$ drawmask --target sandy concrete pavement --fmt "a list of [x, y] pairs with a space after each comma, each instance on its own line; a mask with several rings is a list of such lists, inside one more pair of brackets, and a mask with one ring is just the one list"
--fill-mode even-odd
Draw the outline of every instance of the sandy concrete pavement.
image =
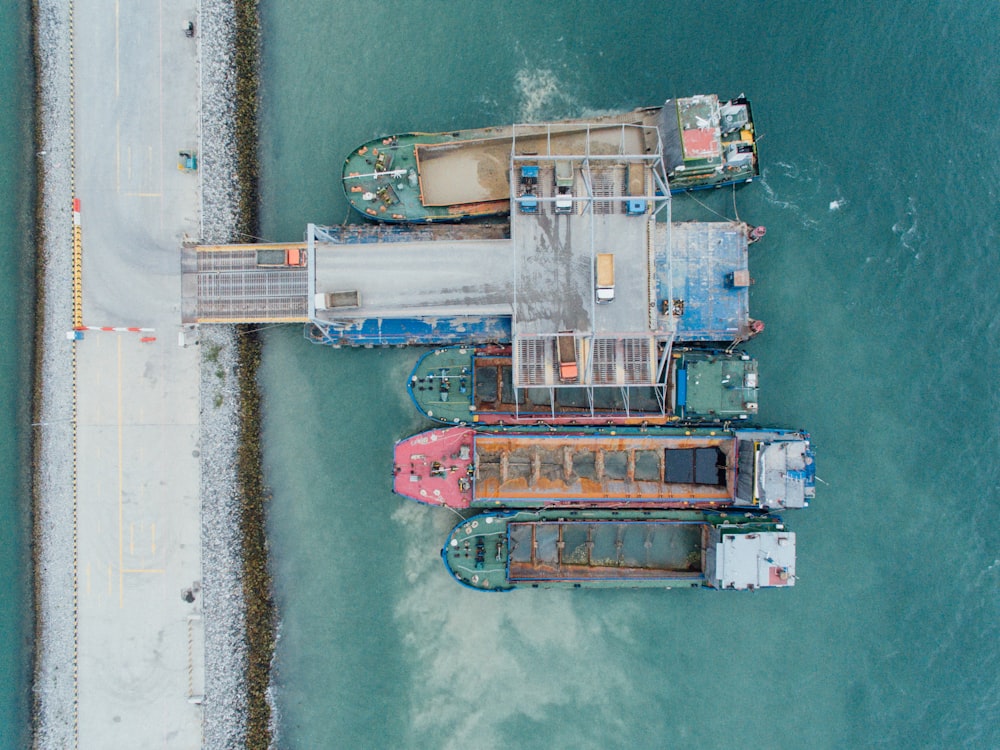
[[177, 170], [178, 150], [198, 147], [198, 74], [196, 41], [184, 35], [182, 26], [195, 16], [195, 8], [171, 3], [121, 3], [116, 0], [75, 0], [74, 35], [76, 196], [80, 199], [83, 255], [83, 323], [88, 326], [140, 327], [154, 330], [136, 333], [88, 332], [77, 346], [77, 655], [78, 735], [80, 748], [164, 747], [194, 748], [202, 745], [202, 709], [199, 700], [204, 691], [204, 641], [200, 591], [201, 569], [198, 439], [199, 351], [178, 346], [180, 291], [179, 250], [183, 240], [200, 236], [198, 175]]

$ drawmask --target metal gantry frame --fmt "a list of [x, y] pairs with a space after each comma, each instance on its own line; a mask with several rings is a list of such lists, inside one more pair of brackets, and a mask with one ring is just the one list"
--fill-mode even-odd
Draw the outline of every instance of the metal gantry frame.
[[[665, 416], [671, 405], [668, 401], [667, 394], [669, 369], [672, 353], [673, 335], [655, 337], [654, 346], [658, 353], [656, 361], [656, 375], [653, 382], [640, 384], [591, 384], [567, 383], [563, 384], [553, 381], [541, 384], [527, 384], [520, 387], [513, 382], [519, 367], [517, 346], [512, 347], [512, 383], [515, 417], [520, 419], [520, 407], [526, 400], [521, 392], [528, 389], [544, 389], [548, 391], [550, 414], [553, 419], [557, 418], [556, 400], [558, 391], [573, 388], [585, 391], [588, 402], [589, 415], [592, 419], [598, 415], [598, 406], [595, 399], [595, 392], [598, 388], [603, 389], [618, 388], [624, 408], [624, 416], [631, 417], [631, 394], [635, 388], [650, 388], [656, 397], [661, 417]], [[588, 347], [585, 359], [585, 368], [592, 368], [593, 349]]]
[[[548, 389], [552, 418], [556, 417], [556, 397], [558, 389], [573, 388], [585, 390], [591, 415], [596, 417], [595, 389], [600, 388], [619, 388], [626, 415], [630, 414], [632, 389], [640, 387], [653, 389], [663, 415], [669, 407], [666, 389], [673, 342], [676, 335], [676, 318], [672, 315], [665, 316], [665, 327], [657, 310], [657, 262], [655, 242], [657, 217], [666, 214], [667, 236], [664, 261], [668, 267], [666, 295], [672, 299], [673, 289], [670, 256], [671, 195], [662, 155], [662, 143], [658, 129], [654, 126], [623, 123], [615, 126], [582, 124], [562, 129], [552, 125], [514, 125], [509, 172], [512, 211], [511, 230], [512, 242], [516, 245], [517, 221], [521, 221], [518, 166], [525, 163], [572, 161], [579, 165], [584, 192], [582, 196], [573, 195], [573, 202], [583, 201], [582, 214], [594, 215], [595, 200], [623, 201], [634, 199], [650, 201], [652, 209], [647, 211], [646, 247], [649, 315], [647, 331], [597, 336], [592, 332], [574, 332], [575, 339], [587, 341], [581, 364], [582, 374], [578, 382], [561, 383], [558, 379], [558, 362], [556, 356], [559, 332], [532, 335], [517, 334], [515, 319], [512, 353], [512, 385], [516, 410], [524, 400], [520, 391], [527, 388], [544, 388]], [[598, 339], [614, 339], [617, 347], [638, 334], [649, 342], [651, 376], [647, 381], [611, 384], [594, 382], [595, 349]], [[644, 163], [648, 168], [643, 194], [635, 196], [623, 189], [622, 195], [595, 196], [594, 170], [612, 161], [626, 168], [633, 163]], [[615, 127], [620, 133], [618, 154], [592, 154], [592, 130], [606, 132]], [[583, 153], [553, 153], [553, 134], [582, 132], [584, 139]], [[519, 130], [532, 140], [535, 149], [542, 126], [545, 134], [546, 153], [518, 153]], [[630, 129], [640, 131], [640, 143], [655, 142], [655, 147], [647, 152], [629, 154], [628, 133]], [[544, 197], [537, 194], [531, 197], [537, 205], [554, 204], [559, 196]], [[543, 374], [543, 382], [524, 382], [520, 375], [527, 372]], [[590, 255], [595, 255], [594, 221], [590, 220]], [[538, 357], [543, 357], [540, 363], [521, 362], [524, 356]], [[516, 312], [517, 257], [515, 253], [514, 307]], [[540, 339], [546, 342], [540, 347], [529, 343]], [[591, 299], [592, 315], [596, 301]]]

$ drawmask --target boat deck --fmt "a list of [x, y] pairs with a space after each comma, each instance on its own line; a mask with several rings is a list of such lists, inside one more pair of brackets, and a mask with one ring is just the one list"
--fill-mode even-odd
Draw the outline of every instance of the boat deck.
[[549, 511], [508, 511], [475, 516], [457, 525], [444, 545], [442, 557], [448, 570], [460, 583], [478, 590], [505, 591], [521, 586], [612, 587], [623, 586], [701, 586], [705, 581], [702, 565], [702, 540], [708, 528], [700, 514], [663, 511], [655, 513], [620, 512], [613, 518], [600, 511], [580, 511], [556, 513]]
[[[510, 159], [514, 141], [512, 131], [507, 137], [439, 143], [417, 144], [415, 149], [423, 206], [443, 206], [490, 201], [510, 201]], [[589, 148], [592, 154], [613, 154], [623, 147], [634, 153], [643, 153], [646, 145], [641, 130], [631, 128], [624, 130], [617, 126], [582, 128], [571, 125], [560, 127], [554, 125], [551, 131], [532, 135], [522, 135], [525, 126], [518, 126], [517, 150], [519, 154], [536, 154], [551, 149], [551, 153], [582, 154]]]
[[[666, 424], [675, 420], [673, 410], [662, 408], [654, 387], [631, 387], [626, 394], [621, 388], [514, 388], [510, 347], [450, 347], [434, 350], [421, 356], [411, 374], [406, 388], [418, 410], [430, 419], [447, 424], [508, 425], [539, 424]], [[670, 381], [664, 389], [667, 403], [674, 385]]]
[[[603, 202], [590, 204], [578, 199], [571, 214], [555, 213], [555, 203], [542, 201], [536, 214], [512, 213], [511, 230], [514, 258], [514, 328], [518, 335], [552, 335], [562, 331], [573, 331], [597, 335], [630, 333], [651, 334], [649, 310], [649, 266], [652, 253], [649, 228], [651, 218], [645, 215], [628, 216], [618, 210], [622, 200], [607, 200], [611, 210], [605, 214]], [[608, 304], [598, 304], [595, 297], [596, 257], [600, 253], [614, 253], [615, 300]], [[540, 168], [538, 198], [552, 198], [552, 167]], [[584, 178], [578, 174], [577, 196], [582, 197]]]
[[702, 578], [701, 564], [703, 540], [707, 528], [703, 523], [671, 521], [633, 521], [624, 523], [612, 520], [599, 521], [558, 519], [549, 521], [514, 522], [508, 523], [508, 581], [514, 584], [526, 582], [623, 579], [698, 580]]
[[703, 356], [700, 352], [678, 352], [676, 380], [681, 383], [675, 390], [675, 406], [678, 417], [684, 421], [744, 419], [757, 412], [758, 388], [757, 362], [746, 355], [731, 356], [724, 354]]
[[407, 391], [419, 411], [432, 420], [446, 424], [505, 425], [585, 425], [589, 424], [654, 425], [676, 424], [709, 425], [745, 420], [757, 412], [758, 386], [757, 362], [744, 353], [695, 348], [674, 347], [666, 373], [666, 384], [656, 387], [535, 388], [514, 388], [511, 348], [502, 346], [437, 348], [420, 356], [407, 383]]
[[587, 506], [676, 508], [728, 506], [734, 502], [736, 471], [736, 442], [731, 433], [688, 435], [682, 429], [668, 434], [523, 434], [477, 432], [468, 426], [430, 430], [397, 443], [394, 456], [394, 492], [419, 502], [456, 508], [497, 507]]
[[748, 227], [741, 223], [676, 222], [672, 224], [656, 223], [655, 264], [656, 311], [660, 328], [669, 328], [668, 318], [674, 317], [678, 341], [728, 341], [750, 338], [748, 246]]
[[584, 153], [589, 145], [595, 154], [612, 152], [625, 144], [643, 154], [658, 148], [658, 137], [649, 134], [623, 133], [621, 125], [645, 125], [651, 131], [660, 110], [654, 107], [582, 120], [569, 120], [546, 124], [503, 126], [439, 133], [406, 133], [372, 140], [364, 144], [347, 157], [343, 170], [343, 187], [351, 206], [370, 220], [385, 222], [444, 222], [476, 217], [507, 214], [510, 207], [510, 159], [513, 150], [520, 154], [535, 154], [553, 147], [561, 151]]
[[506, 240], [457, 240], [432, 242], [418, 241], [368, 244], [361, 251], [355, 246], [316, 242], [314, 280], [317, 293], [355, 289], [360, 295], [360, 307], [346, 309], [315, 310], [315, 320], [327, 322], [342, 318], [384, 318], [418, 316], [510, 316], [512, 308], [512, 263], [510, 242]]
[[[436, 133], [405, 133], [367, 141], [348, 156], [343, 167], [343, 187], [351, 206], [370, 220], [384, 222], [444, 222], [509, 213], [511, 197], [510, 157], [552, 155], [663, 154], [671, 193], [749, 181], [758, 174], [756, 145], [749, 103], [743, 97], [721, 104], [714, 94], [667, 101], [663, 107], [643, 107], [629, 112], [548, 123], [501, 126]], [[635, 126], [645, 131], [623, 132], [622, 126]]]
[[537, 507], [541, 505], [586, 505], [680, 507], [691, 505], [725, 505], [733, 502], [735, 471], [735, 442], [731, 436], [656, 436], [642, 435], [614, 436], [520, 435], [479, 433], [474, 440], [474, 483], [473, 504], [512, 507]]
[[[373, 140], [363, 145], [346, 159], [343, 174], [344, 190], [352, 207], [371, 220], [390, 222], [415, 222], [451, 221], [471, 215], [500, 215], [509, 211], [509, 196], [477, 206], [470, 205], [472, 198], [460, 201], [461, 205], [425, 205], [421, 186], [418, 148], [435, 145], [445, 146], [460, 141], [450, 134], [413, 133]], [[510, 142], [513, 129], [509, 126], [498, 128], [487, 128], [477, 132], [484, 138]]]
[[393, 488], [396, 493], [425, 504], [458, 508], [469, 508], [472, 501], [473, 447], [474, 430], [470, 428], [444, 428], [421, 433], [397, 443], [394, 453], [394, 465]]

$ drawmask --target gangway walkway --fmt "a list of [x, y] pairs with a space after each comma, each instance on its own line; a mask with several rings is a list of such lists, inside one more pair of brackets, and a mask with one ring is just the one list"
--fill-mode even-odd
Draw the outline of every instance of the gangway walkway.
[[[500, 242], [509, 238], [508, 225], [496, 223], [464, 226], [436, 226], [408, 227], [377, 225], [351, 225], [314, 228], [320, 262], [307, 267], [307, 242], [191, 246], [182, 249], [182, 317], [184, 324], [209, 323], [301, 323], [309, 321], [310, 275], [318, 272], [321, 288], [330, 264], [334, 277], [329, 283], [362, 285], [368, 302], [396, 294], [396, 303], [420, 296], [411, 289], [415, 274], [435, 277], [439, 286], [455, 267], [473, 275], [497, 272], [491, 251], [480, 261], [460, 249], [473, 247], [475, 242]], [[346, 266], [354, 266], [359, 274], [349, 273]], [[389, 265], [380, 268], [379, 257]], [[503, 268], [500, 275], [510, 276]]]
[[[553, 272], [548, 279], [529, 279], [519, 295], [514, 293], [516, 244], [497, 229], [420, 228], [383, 235], [314, 226], [311, 260], [307, 243], [185, 247], [182, 254], [183, 323], [304, 323], [339, 331], [335, 343], [356, 344], [381, 343], [367, 333], [368, 322], [377, 321], [381, 330], [398, 318], [411, 321], [445, 315], [463, 318], [471, 342], [471, 316], [506, 317], [506, 326], [488, 326], [490, 341], [509, 337], [512, 317], [522, 329], [521, 336], [554, 340], [563, 323], [550, 314], [546, 330], [530, 331], [539, 314], [517, 316], [516, 310], [561, 308], [560, 296], [591, 297], [590, 262], [576, 263], [579, 279]], [[620, 250], [619, 298], [610, 306], [577, 305], [585, 320], [573, 329], [586, 336], [686, 341], [728, 341], [749, 335], [747, 248], [747, 226], [737, 223], [687, 223], [668, 225], [637, 222], [639, 251], [632, 258]], [[317, 310], [311, 294], [357, 290], [360, 304], [354, 309]], [[431, 337], [442, 332], [408, 325], [414, 330], [385, 342], [437, 344], [445, 342]], [[305, 265], [262, 263], [262, 255], [291, 250]], [[646, 266], [633, 286], [627, 269]], [[554, 234], [544, 238], [550, 249], [559, 244]], [[612, 380], [627, 383], [634, 377], [616, 375]], [[600, 321], [587, 316], [588, 311], [600, 313]], [[456, 343], [462, 343], [462, 330], [456, 329]], [[648, 374], [647, 363], [638, 368]], [[553, 378], [540, 375], [546, 384]]]
[[308, 269], [304, 266], [260, 265], [260, 251], [294, 251], [305, 257], [305, 245], [288, 244], [185, 247], [182, 253], [182, 318], [184, 323], [243, 323], [266, 322], [289, 323], [308, 321], [307, 301], [308, 285]]

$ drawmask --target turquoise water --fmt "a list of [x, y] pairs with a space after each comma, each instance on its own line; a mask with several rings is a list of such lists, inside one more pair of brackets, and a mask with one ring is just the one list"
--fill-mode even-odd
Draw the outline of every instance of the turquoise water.
[[0, 328], [4, 333], [0, 351], [0, 550], [0, 749], [26, 747], [30, 674], [31, 618], [29, 536], [30, 495], [29, 490], [30, 366], [33, 289], [31, 278], [34, 246], [31, 240], [35, 184], [33, 174], [32, 133], [32, 93], [29, 2], [0, 2], [0, 57], [16, 63], [0, 66], [0, 239]]
[[[416, 507], [390, 493], [392, 441], [424, 427], [405, 398], [404, 379], [419, 351], [332, 351], [308, 345], [297, 329], [269, 329], [263, 367], [273, 563], [281, 620], [276, 673], [282, 747], [607, 747], [880, 748], [1000, 746], [1000, 532], [991, 521], [1000, 484], [997, 387], [1000, 287], [994, 278], [1000, 237], [996, 180], [1000, 6], [990, 0], [905, 5], [845, 2], [832, 9], [804, 2], [664, 3], [341, 3], [264, 1], [263, 234], [270, 239], [301, 238], [305, 222], [340, 223], [348, 213], [338, 182], [341, 160], [353, 146], [377, 135], [572, 116], [656, 103], [669, 96], [714, 92], [753, 99], [764, 178], [735, 192], [738, 215], [770, 230], [752, 253], [752, 314], [768, 326], [751, 348], [761, 361], [761, 420], [813, 432], [822, 480], [813, 508], [784, 515], [799, 536], [798, 582], [794, 590], [735, 595], [690, 591], [520, 592], [496, 597], [465, 590], [447, 579], [437, 549], [455, 519], [448, 511]], [[735, 215], [729, 191], [676, 200], [679, 219]]]

